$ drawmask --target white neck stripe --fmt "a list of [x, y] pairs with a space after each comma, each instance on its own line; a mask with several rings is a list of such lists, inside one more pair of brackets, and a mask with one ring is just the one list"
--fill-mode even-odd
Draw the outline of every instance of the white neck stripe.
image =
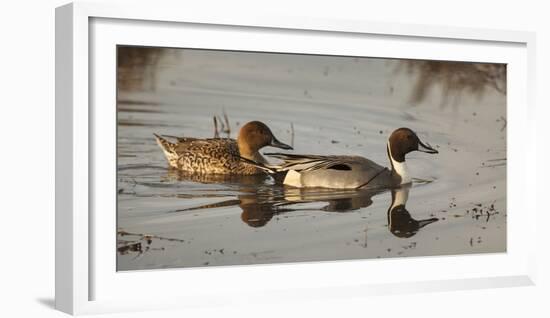
[[390, 158], [389, 158], [396, 173], [400, 176], [401, 180], [401, 184], [406, 184], [411, 182], [412, 180], [410, 176], [409, 170], [405, 160], [403, 162], [399, 162], [394, 159], [391, 152], [390, 142], [388, 140], [387, 148], [388, 146], [388, 153]]

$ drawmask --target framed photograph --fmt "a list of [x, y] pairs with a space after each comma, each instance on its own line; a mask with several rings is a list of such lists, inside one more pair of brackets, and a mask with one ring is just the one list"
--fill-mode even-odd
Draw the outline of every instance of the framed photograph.
[[143, 5], [122, 8], [112, 4], [69, 4], [56, 10], [56, 309], [77, 314], [223, 304], [247, 301], [270, 302], [395, 293], [533, 285], [535, 200], [526, 185], [534, 183], [535, 172], [528, 158], [534, 153], [533, 56], [534, 35], [528, 32], [469, 29], [361, 21], [299, 19], [286, 16], [220, 16], [192, 13], [173, 6], [151, 9]]

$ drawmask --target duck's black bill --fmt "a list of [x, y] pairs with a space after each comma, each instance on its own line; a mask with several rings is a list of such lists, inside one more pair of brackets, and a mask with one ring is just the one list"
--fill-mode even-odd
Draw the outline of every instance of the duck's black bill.
[[431, 154], [437, 154], [438, 152], [436, 149], [432, 148], [429, 144], [427, 145], [419, 141], [418, 150], [419, 151]]
[[282, 149], [288, 150], [292, 150], [294, 149], [290, 146], [277, 140], [276, 138], [273, 138], [270, 144], [270, 146], [275, 147]]

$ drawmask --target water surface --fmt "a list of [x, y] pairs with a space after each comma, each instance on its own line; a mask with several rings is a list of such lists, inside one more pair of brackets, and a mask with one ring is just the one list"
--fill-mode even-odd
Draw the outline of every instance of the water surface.
[[[506, 97], [501, 83], [492, 79], [502, 73], [503, 66], [484, 64], [443, 64], [379, 59], [191, 50], [127, 48], [119, 51], [118, 110], [118, 270], [271, 263], [502, 252], [506, 251]], [[222, 136], [236, 137], [239, 128], [249, 120], [261, 120], [270, 127], [279, 140], [293, 145], [296, 153], [361, 155], [387, 166], [386, 145], [388, 136], [396, 128], [409, 127], [440, 152], [436, 156], [417, 152], [408, 155], [407, 161], [415, 181], [412, 186], [394, 190], [353, 190], [299, 189], [278, 185], [268, 176], [239, 177], [193, 176], [169, 169], [152, 133], [181, 136], [214, 137], [213, 116], [218, 116], [218, 129]], [[404, 199], [404, 206], [391, 208], [393, 202]], [[280, 149], [266, 148], [266, 152]]]

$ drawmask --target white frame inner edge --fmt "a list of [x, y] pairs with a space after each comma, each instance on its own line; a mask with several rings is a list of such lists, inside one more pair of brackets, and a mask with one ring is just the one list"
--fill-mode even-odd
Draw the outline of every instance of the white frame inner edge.
[[[148, 5], [117, 6], [117, 1], [106, 4], [70, 4], [56, 9], [56, 309], [75, 314], [144, 310], [172, 307], [207, 306], [248, 302], [275, 302], [412, 292], [531, 285], [535, 279], [535, 231], [536, 209], [535, 192], [526, 190], [528, 184], [535, 184], [536, 166], [528, 159], [535, 156], [535, 135], [536, 109], [534, 104], [535, 34], [526, 32], [490, 30], [321, 19], [309, 19], [285, 16], [214, 15], [210, 12], [190, 12], [177, 5], [150, 9]], [[507, 253], [349, 261], [124, 272], [116, 273], [115, 181], [116, 77], [116, 44], [305, 53], [508, 63], [508, 159], [507, 182], [508, 236]]]

